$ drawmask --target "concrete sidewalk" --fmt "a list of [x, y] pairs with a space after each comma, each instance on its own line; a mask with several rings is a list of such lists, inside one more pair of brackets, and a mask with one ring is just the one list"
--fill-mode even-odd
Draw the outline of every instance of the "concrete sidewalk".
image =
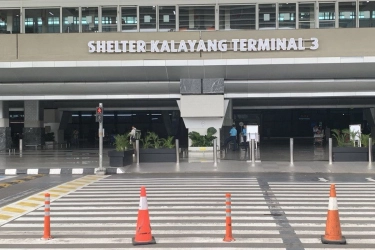
[[[212, 158], [203, 159], [197, 158], [196, 159], [180, 158], [180, 163], [142, 163], [138, 165], [135, 163], [129, 166], [122, 168], [110, 168], [106, 149], [103, 153], [103, 167], [107, 168], [107, 174], [136, 173], [223, 173], [270, 173], [274, 172], [287, 173], [368, 173], [375, 174], [375, 163], [370, 164], [367, 162], [339, 162], [329, 165], [327, 161], [295, 161], [292, 167], [288, 161], [268, 161], [256, 162], [253, 166], [251, 162], [236, 160], [219, 160], [215, 167]], [[0, 175], [9, 174], [93, 174], [99, 165], [98, 151], [91, 149], [81, 149], [77, 150], [50, 150], [24, 151], [22, 155], [17, 152], [11, 155], [7, 152], [0, 152]]]

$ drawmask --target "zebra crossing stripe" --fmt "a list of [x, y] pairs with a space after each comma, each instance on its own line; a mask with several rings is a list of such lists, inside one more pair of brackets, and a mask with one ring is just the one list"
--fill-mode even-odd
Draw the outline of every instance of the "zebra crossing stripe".
[[[52, 203], [51, 208], [52, 234], [57, 237], [49, 242], [48, 249], [60, 248], [75, 249], [103, 249], [97, 244], [105, 244], [106, 249], [118, 249], [119, 244], [123, 248], [132, 249], [131, 238], [134, 234], [135, 221], [139, 203], [139, 186], [146, 185], [148, 193], [148, 203], [153, 234], [157, 236], [157, 243], [162, 245], [151, 249], [176, 249], [176, 243], [179, 249], [202, 249], [201, 243], [208, 249], [218, 249], [222, 247], [226, 249], [283, 249], [285, 231], [280, 230], [280, 225], [275, 222], [278, 215], [270, 213], [272, 206], [276, 206], [286, 219], [305, 249], [325, 249], [320, 244], [320, 236], [324, 231], [326, 210], [328, 205], [326, 196], [328, 184], [311, 189], [310, 183], [297, 184], [297, 192], [290, 188], [284, 189], [282, 184], [276, 187], [270, 182], [269, 187], [275, 197], [268, 203], [261, 199], [262, 191], [254, 178], [248, 181], [243, 178], [230, 178], [221, 180], [220, 176], [207, 180], [200, 178], [165, 178], [149, 179], [145, 178], [120, 180], [116, 179], [85, 179], [92, 182], [84, 187], [70, 190]], [[349, 236], [348, 242], [352, 249], [364, 249], [364, 246], [375, 248], [375, 220], [374, 203], [370, 197], [375, 197], [375, 186], [368, 186], [338, 183], [337, 187], [343, 233]], [[38, 208], [24, 216], [2, 226], [0, 245], [9, 245], [13, 249], [20, 249], [21, 243], [14, 239], [25, 238], [21, 244], [32, 244], [34, 250], [45, 246], [36, 240], [40, 235], [42, 208]], [[224, 200], [220, 198], [227, 192], [232, 192], [232, 214], [233, 232], [236, 242], [222, 243], [225, 225]], [[359, 189], [362, 196], [355, 196]], [[252, 183], [246, 187], [242, 185]], [[286, 188], [291, 186], [288, 182]], [[153, 183], [148, 187], [148, 182]], [[198, 244], [191, 247], [192, 243]]]
[[[50, 192], [54, 189], [50, 189], [31, 196], [24, 199], [20, 201], [15, 202], [4, 207], [0, 208], [0, 226], [5, 224], [30, 212], [36, 209], [41, 207], [44, 203], [44, 192]], [[53, 192], [49, 195], [55, 200], [60, 197], [61, 197], [63, 193], [66, 194], [75, 190], [88, 184], [83, 183], [80, 187], [77, 185], [75, 189], [65, 191], [61, 193], [57, 192], [57, 194]], [[79, 179], [86, 180], [91, 180], [91, 182], [108, 177], [106, 176], [99, 176], [101, 177], [96, 176], [92, 177], [90, 176], [86, 176]], [[73, 185], [75, 185], [75, 181], [72, 181]], [[72, 183], [70, 182], [65, 184], [67, 184]]]

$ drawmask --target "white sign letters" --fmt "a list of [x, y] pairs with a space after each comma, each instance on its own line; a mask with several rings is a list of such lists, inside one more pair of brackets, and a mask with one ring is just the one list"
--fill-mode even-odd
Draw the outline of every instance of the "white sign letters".
[[319, 47], [318, 39], [313, 37], [309, 39], [298, 38], [294, 38], [248, 39], [216, 40], [180, 40], [182, 41], [166, 40], [152, 40], [148, 43], [142, 40], [100, 41], [89, 41], [88, 43], [89, 53], [143, 53], [147, 52], [156, 53], [174, 53], [209, 52], [223, 52], [230, 51], [251, 52], [274, 51], [288, 51], [292, 50], [297, 51], [302, 51], [308, 49], [313, 50], [317, 50]]

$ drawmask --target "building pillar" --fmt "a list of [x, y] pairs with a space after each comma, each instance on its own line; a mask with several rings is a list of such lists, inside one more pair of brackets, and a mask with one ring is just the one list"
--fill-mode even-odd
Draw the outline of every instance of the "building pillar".
[[[180, 79], [180, 88], [181, 98], [177, 102], [186, 127], [189, 133], [193, 131], [197, 132], [203, 135], [207, 135], [207, 129], [211, 127], [215, 128], [218, 132], [213, 136], [217, 136], [217, 145], [220, 145], [220, 130], [223, 124], [225, 114], [228, 106], [229, 100], [224, 99], [224, 79]], [[191, 142], [189, 138], [189, 148], [191, 144]]]
[[7, 149], [11, 147], [12, 142], [11, 133], [11, 129], [9, 126], [9, 108], [8, 103], [4, 101], [0, 101], [0, 151], [6, 150]]
[[23, 145], [44, 145], [44, 136], [45, 132], [43, 118], [44, 120], [44, 111], [41, 105], [40, 101], [29, 100], [31, 101], [24, 101], [24, 118], [23, 141]]
[[371, 138], [374, 139], [375, 137], [375, 108], [368, 108], [363, 110], [364, 119], [367, 120], [369, 127], [370, 125], [371, 134]]

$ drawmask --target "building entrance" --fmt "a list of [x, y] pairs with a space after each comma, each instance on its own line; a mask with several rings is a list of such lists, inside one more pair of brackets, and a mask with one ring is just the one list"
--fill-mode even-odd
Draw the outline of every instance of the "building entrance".
[[[256, 150], [256, 159], [263, 161], [290, 161], [290, 138], [293, 138], [294, 161], [328, 161], [328, 138], [332, 137], [332, 129], [342, 129], [349, 128], [349, 124], [361, 124], [362, 133], [369, 134], [371, 130], [365, 114], [365, 109], [358, 108], [332, 109], [265, 109], [235, 109], [233, 111], [233, 120], [238, 132], [242, 131], [240, 124], [259, 126], [259, 137], [260, 141]], [[233, 152], [231, 147], [227, 150], [223, 160], [249, 160], [248, 147], [248, 143], [244, 145], [240, 142], [240, 138], [238, 135], [239, 150]], [[314, 127], [319, 130], [318, 135], [314, 134]], [[227, 137], [224, 128], [222, 136]], [[334, 145], [337, 143], [333, 140]]]

